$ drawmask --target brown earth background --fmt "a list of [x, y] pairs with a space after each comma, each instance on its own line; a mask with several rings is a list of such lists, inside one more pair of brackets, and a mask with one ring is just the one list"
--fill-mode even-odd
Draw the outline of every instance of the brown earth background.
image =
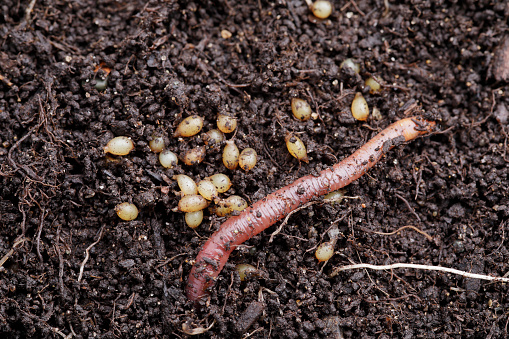
[[[503, 1], [363, 1], [334, 1], [334, 12], [328, 20], [315, 20], [304, 1], [115, 1], [3, 0], [0, 5], [0, 257], [5, 256], [0, 269], [0, 336], [4, 338], [118, 338], [183, 338], [193, 331], [205, 338], [249, 337], [254, 338], [502, 338], [508, 336], [509, 295], [507, 285], [438, 272], [408, 269], [388, 271], [352, 270], [330, 277], [335, 267], [355, 263], [386, 264], [400, 262], [441, 266], [498, 277], [508, 273], [509, 200], [508, 109], [509, 46], [508, 29], [509, 5]], [[218, 172], [229, 174], [234, 186], [225, 196], [236, 193], [252, 203], [303, 175], [316, 173], [344, 158], [393, 121], [426, 111], [440, 117], [441, 132], [395, 148], [372, 170], [345, 190], [350, 199], [336, 205], [318, 202], [292, 215], [281, 232], [269, 243], [270, 229], [251, 239], [233, 254], [212, 290], [207, 307], [196, 311], [183, 292], [196, 253], [223, 220], [206, 211], [204, 223], [194, 230], [186, 226], [182, 213], [172, 211], [178, 202], [173, 174], [184, 173], [197, 180]], [[254, 147], [260, 158], [251, 172], [226, 170], [221, 160], [222, 144], [208, 149], [202, 164], [164, 169], [147, 145], [152, 135], [164, 135], [168, 148], [178, 154], [204, 143], [200, 136], [177, 140], [172, 135], [179, 121], [193, 113], [205, 118], [204, 132], [215, 127], [217, 113], [235, 114], [240, 124], [234, 137], [239, 148]], [[378, 107], [382, 118], [358, 122], [351, 117], [350, 106], [355, 91], [363, 91], [370, 107]], [[330, 239], [326, 232], [334, 224], [341, 231], [333, 258], [325, 265], [314, 258], [314, 246]], [[300, 163], [288, 154], [283, 138], [288, 131], [298, 134], [308, 148], [310, 163]], [[102, 149], [110, 138], [122, 135], [131, 137], [136, 147], [128, 156], [107, 157]], [[289, 100], [296, 96], [307, 99], [318, 117], [303, 123], [292, 119]], [[141, 210], [136, 221], [122, 222], [115, 213], [114, 205], [131, 200]], [[260, 269], [257, 275], [240, 282], [234, 265], [246, 262]], [[368, 94], [363, 81], [372, 74], [384, 84], [381, 94]], [[352, 58], [361, 65], [360, 75], [339, 68], [345, 58]], [[409, 228], [389, 236], [372, 232], [391, 232], [409, 224], [427, 233], [432, 239]], [[99, 87], [107, 75], [106, 89]]]

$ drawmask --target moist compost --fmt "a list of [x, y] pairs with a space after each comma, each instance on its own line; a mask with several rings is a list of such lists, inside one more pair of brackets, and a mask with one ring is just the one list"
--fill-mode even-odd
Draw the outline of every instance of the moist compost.
[[[509, 5], [500, 1], [335, 1], [332, 15], [323, 21], [313, 17], [305, 1], [115, 1], [3, 0], [0, 7], [0, 334], [4, 338], [136, 337], [143, 338], [205, 337], [296, 338], [503, 338], [508, 336], [509, 298], [507, 285], [434, 271], [406, 269], [388, 271], [348, 270], [333, 274], [336, 268], [354, 263], [384, 264], [409, 263], [446, 267], [492, 276], [507, 274], [509, 213], [508, 143]], [[183, 294], [190, 270], [200, 247], [225, 219], [205, 210], [203, 223], [194, 230], [185, 225], [184, 214], [174, 210], [180, 198], [173, 175], [185, 174], [197, 181], [217, 173], [227, 173], [234, 186], [220, 197], [239, 195], [251, 204], [302, 176], [317, 173], [349, 155], [377, 133], [396, 120], [421, 113], [439, 119], [441, 132], [398, 146], [364, 176], [346, 188], [347, 199], [335, 204], [317, 200], [292, 215], [270, 242], [270, 229], [256, 236], [234, 251], [203, 305], [196, 307]], [[226, 169], [221, 159], [225, 143], [205, 145], [202, 136], [174, 138], [175, 127], [188, 115], [204, 117], [203, 133], [215, 128], [218, 113], [237, 117], [237, 131], [225, 135], [241, 149], [254, 148], [259, 158], [252, 171]], [[205, 158], [199, 164], [163, 168], [148, 142], [161, 135], [167, 148], [181, 157], [189, 151], [206, 146]], [[131, 137], [136, 148], [124, 157], [105, 154], [103, 148], [115, 136]], [[331, 239], [329, 230], [337, 227], [336, 254], [325, 264], [313, 257], [316, 246]], [[290, 133], [304, 141], [310, 163], [300, 162], [289, 154], [284, 139]], [[372, 112], [366, 122], [354, 120], [349, 107], [357, 92], [363, 93]], [[294, 96], [308, 101], [314, 111], [307, 122], [294, 119], [289, 103]], [[134, 221], [123, 222], [115, 213], [116, 204], [134, 202], [140, 213]], [[257, 269], [242, 282], [234, 267], [239, 264], [251, 264]], [[371, 76], [382, 84], [381, 93], [371, 93], [364, 83]], [[359, 73], [340, 65], [349, 57], [361, 67]]]

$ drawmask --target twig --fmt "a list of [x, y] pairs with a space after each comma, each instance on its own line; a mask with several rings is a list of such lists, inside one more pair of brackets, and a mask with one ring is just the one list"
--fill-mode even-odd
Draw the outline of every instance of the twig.
[[[418, 170], [419, 176], [416, 183], [416, 193], [414, 199], [414, 200], [418, 200], [417, 199], [419, 195], [420, 185], [422, 181], [422, 168], [419, 168]], [[415, 175], [414, 178], [415, 180]]]
[[[375, 283], [375, 282], [368, 271], [369, 270], [365, 270], [367, 276], [371, 282], [372, 286], [373, 286], [378, 290], [383, 293], [386, 297], [390, 297], [389, 293], [384, 290], [377, 285], [379, 284]], [[356, 253], [358, 258], [362, 265], [362, 260], [358, 250], [359, 249], [355, 248], [355, 253]], [[393, 273], [394, 272], [391, 272], [391, 276]], [[350, 225], [350, 221], [349, 219], [349, 223]], [[353, 230], [353, 226], [352, 224], [352, 228]], [[352, 234], [353, 236], [353, 231]], [[349, 261], [352, 262], [354, 261]], [[392, 278], [391, 279], [392, 281]]]
[[471, 128], [479, 126], [485, 123], [488, 119], [492, 117], [493, 113], [488, 114], [485, 118], [484, 118], [480, 121], [473, 123], [475, 122], [471, 122], [469, 129], [473, 129]]
[[352, 4], [350, 3], [352, 2], [347, 2], [340, 10], [340, 12], [342, 12], [349, 8]]
[[[400, 90], [404, 92], [409, 92], [410, 90], [410, 89], [399, 85], [393, 84], [386, 84], [382, 86], [385, 87]], [[384, 64], [390, 67], [393, 67], [394, 65], [390, 63], [385, 63], [384, 61]]]
[[252, 332], [247, 334], [243, 337], [241, 338], [246, 339], [250, 337], [256, 333], [263, 330], [265, 328], [261, 327], [257, 329]]
[[115, 322], [114, 318], [115, 320], [116, 303], [120, 297], [121, 295], [120, 293], [114, 301], [113, 304], [112, 317], [110, 321], [111, 326], [114, 327], [115, 327]]
[[73, 337], [73, 333], [72, 332], [67, 335], [66, 335], [59, 329], [55, 327], [51, 327], [51, 329], [54, 333], [58, 334], [64, 338], [65, 339], [69, 339]]
[[396, 301], [409, 298], [409, 297], [413, 297], [417, 299], [420, 302], [422, 302], [422, 300], [418, 295], [414, 294], [410, 293], [412, 294], [406, 294], [402, 296], [398, 297], [388, 298], [375, 300], [371, 300], [365, 299], [363, 300], [369, 303], [376, 303], [392, 301]]
[[238, 84], [233, 84], [226, 81], [223, 81], [225, 85], [229, 86], [228, 87], [237, 88], [248, 87], [252, 85], [250, 83]]
[[497, 253], [499, 251], [503, 244], [505, 240], [505, 230], [504, 221], [502, 221], [499, 228], [503, 229], [502, 230], [502, 239], [500, 244], [494, 252]]
[[327, 230], [321, 234], [319, 242], [314, 246], [313, 247], [306, 250], [305, 252], [307, 253], [317, 248], [319, 244], [323, 241], [325, 234], [327, 234], [331, 228], [338, 224], [338, 223], [342, 221], [351, 213], [352, 209], [348, 209], [342, 216], [333, 221]]
[[323, 108], [328, 104], [335, 101], [338, 102], [346, 97], [350, 95], [354, 95], [356, 92], [353, 90], [344, 90], [346, 91], [342, 91], [342, 93], [337, 97], [333, 99], [332, 99], [325, 103], [317, 107], [319, 108]]
[[21, 167], [28, 177], [29, 177], [33, 180], [42, 182], [44, 180], [39, 176], [27, 166], [22, 164], [20, 165], [15, 162], [12, 157], [12, 154], [15, 149], [36, 130], [41, 127], [42, 123], [39, 123], [39, 124], [33, 127], [21, 138], [9, 149], [7, 157], [8, 161], [15, 171], [19, 170]]
[[400, 195], [396, 193], [395, 195], [404, 202], [412, 214], [416, 217], [419, 222], [421, 222], [421, 220], [419, 216], [410, 205], [408, 201]]
[[227, 301], [229, 296], [231, 292], [234, 281], [234, 272], [231, 272], [231, 282], [229, 286], [226, 294], [225, 301], [223, 305], [221, 314], [224, 314]]
[[136, 294], [137, 293], [133, 292], [129, 299], [127, 304], [124, 306], [124, 310], [125, 310], [129, 309], [132, 304], [133, 304]]
[[[68, 336], [68, 338], [71, 338], [73, 336], [77, 337], [75, 336], [77, 336], [73, 329], [72, 325], [73, 324], [69, 323], [70, 330], [71, 332]], [[72, 333], [72, 336], [71, 335]]]
[[456, 128], [457, 127], [453, 125], [446, 129], [445, 130], [433, 132], [433, 135], [445, 134], [446, 133]]
[[388, 233], [370, 230], [366, 228], [362, 227], [361, 228], [363, 231], [376, 234], [383, 235], [392, 235], [396, 234], [404, 229], [408, 228], [412, 229], [417, 232], [425, 236], [429, 241], [433, 241], [433, 239], [430, 235], [414, 226], [408, 225], [406, 226], [400, 227], [400, 228], [394, 231]]
[[321, 202], [319, 201], [311, 201], [297, 208], [289, 213], [288, 214], [283, 221], [276, 231], [273, 232], [270, 237], [269, 242], [270, 244], [273, 240], [274, 236], [280, 233], [283, 228], [287, 223], [290, 217], [290, 216], [299, 211], [312, 205]]
[[169, 263], [175, 259], [180, 256], [186, 255], [188, 253], [180, 253], [182, 254], [178, 254], [166, 260], [162, 263], [157, 265], [156, 268], [158, 268], [165, 265]]
[[367, 15], [359, 8], [355, 2], [356, 1], [350, 0], [350, 2], [359, 13], [360, 15], [364, 17], [365, 16]]
[[77, 282], [79, 283], [81, 281], [83, 274], [84, 267], [87, 262], [89, 258], [89, 252], [101, 239], [104, 228], [104, 226], [102, 226], [98, 236], [97, 240], [88, 247], [87, 248], [85, 251], [85, 257], [80, 267], [80, 271]]
[[26, 8], [25, 15], [25, 20], [28, 24], [31, 20], [31, 14], [35, 5], [36, 1], [37, 0], [33, 0], [28, 4], [30, 5]]
[[[309, 89], [310, 88], [306, 88], [306, 91], [311, 100], [315, 107], [315, 112], [317, 113], [318, 117], [322, 123], [323, 124], [325, 125], [325, 123], [320, 113], [320, 109], [312, 93]], [[334, 151], [331, 147], [327, 146], [325, 146], [330, 148], [333, 153]], [[335, 157], [334, 154], [333, 156]], [[336, 161], [337, 163], [337, 158]]]
[[438, 266], [434, 266], [419, 264], [395, 263], [394, 264], [384, 265], [361, 264], [357, 264], [342, 266], [334, 269], [330, 276], [331, 277], [336, 276], [339, 272], [347, 270], [360, 269], [386, 270], [390, 270], [398, 268], [409, 268], [425, 270], [433, 271], [437, 271], [459, 275], [467, 278], [485, 280], [499, 282], [509, 282], [509, 278], [501, 277], [496, 277], [480, 274], [471, 273], [451, 268], [444, 267]]
[[54, 247], [59, 259], [59, 284], [61, 296], [65, 299], [66, 294], [65, 292], [63, 280], [64, 270], [64, 266], [63, 257], [61, 253], [59, 245], [60, 235], [60, 224], [57, 229], [56, 236], [56, 242], [54, 245]]
[[390, 9], [389, 1], [388, 0], [384, 0], [384, 6], [385, 8], [383, 14], [382, 12], [382, 17], [386, 17], [389, 13]]
[[[343, 197], [329, 198], [322, 200], [326, 203], [339, 203], [343, 201], [341, 200], [347, 199], [356, 200], [361, 199], [361, 196], [341, 196]], [[332, 222], [335, 223], [336, 221]]]
[[2, 268], [3, 264], [10, 258], [18, 246], [19, 246], [29, 239], [22, 236], [23, 237], [21, 237], [15, 241], [12, 247], [0, 260], [0, 271], [4, 270], [4, 268]]
[[2, 81], [7, 85], [10, 87], [14, 86], [13, 85], [13, 83], [8, 79], [2, 75], [0, 73], [0, 81]]
[[281, 233], [281, 235], [287, 237], [296, 239], [301, 241], [308, 242], [309, 240], [307, 239], [295, 236], [283, 233]]
[[44, 222], [44, 218], [45, 210], [43, 209], [41, 209], [41, 213], [40, 222], [38, 229], [36, 240], [36, 247], [38, 256], [41, 263], [43, 263], [43, 259], [40, 250], [40, 239], [43, 227]]
[[[22, 207], [22, 203], [20, 201], [18, 204], [18, 208], [20, 211], [22, 215], [21, 229], [22, 231], [21, 237], [24, 237], [26, 232], [26, 213]], [[23, 202], [24, 201], [28, 204], [24, 198], [26, 197], [23, 197]]]
[[[61, 332], [58, 328], [50, 326], [47, 322], [48, 319], [44, 319], [46, 318], [44, 317], [41, 318], [33, 314], [28, 311], [23, 310], [17, 301], [13, 299], [6, 297], [2, 299], [1, 298], [0, 302], [4, 303], [7, 301], [9, 301], [16, 305], [17, 309], [26, 316], [26, 317], [31, 319], [38, 323], [42, 324], [53, 332], [58, 334], [62, 336], [63, 338], [70, 339], [73, 335], [76, 336], [76, 334], [71, 330], [72, 332], [66, 336], [66, 335]], [[24, 239], [27, 240], [29, 239]], [[71, 328], [72, 330], [72, 325]]]
[[275, 165], [280, 169], [281, 169], [280, 164], [278, 162], [274, 161], [274, 160], [270, 154], [270, 152], [268, 150], [266, 145], [264, 143], [263, 145], [263, 149], [273, 164]]

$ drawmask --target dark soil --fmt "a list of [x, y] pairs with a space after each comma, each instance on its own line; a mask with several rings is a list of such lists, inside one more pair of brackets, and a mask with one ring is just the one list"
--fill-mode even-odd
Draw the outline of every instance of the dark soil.
[[[436, 272], [410, 269], [387, 271], [352, 270], [330, 277], [333, 268], [352, 263], [387, 264], [401, 262], [441, 266], [499, 277], [509, 272], [508, 122], [507, 45], [509, 6], [503, 1], [405, 1], [386, 8], [383, 0], [334, 1], [335, 10], [329, 20], [314, 20], [303, 0], [188, 1], [1, 0], [0, 9], [0, 257], [5, 256], [0, 269], [0, 337], [5, 338], [46, 337], [127, 337], [156, 338], [187, 337], [186, 332], [204, 332], [201, 337], [300, 338], [332, 337], [391, 338], [500, 338], [508, 336], [509, 298], [507, 285]], [[306, 174], [315, 173], [346, 157], [391, 122], [426, 111], [441, 116], [441, 132], [396, 148], [366, 175], [345, 190], [351, 198], [338, 205], [317, 203], [294, 214], [271, 244], [268, 229], [235, 251], [212, 290], [207, 306], [197, 311], [183, 293], [191, 265], [202, 244], [224, 220], [206, 212], [204, 223], [194, 231], [185, 225], [183, 213], [173, 212], [178, 202], [173, 174], [184, 173], [196, 180], [222, 171], [230, 176], [234, 186], [225, 196], [235, 193], [252, 202]], [[222, 144], [209, 149], [202, 164], [163, 169], [147, 143], [154, 134], [164, 135], [169, 149], [179, 154], [204, 143], [200, 137], [173, 139], [175, 127], [186, 115], [197, 114], [205, 118], [204, 132], [215, 127], [217, 112], [234, 114], [240, 122], [234, 139], [240, 148], [255, 147], [260, 160], [251, 172], [226, 170], [221, 160]], [[379, 108], [382, 118], [357, 123], [351, 116], [349, 107], [355, 91], [364, 92], [370, 106]], [[334, 257], [325, 265], [316, 262], [313, 247], [329, 238], [326, 232], [333, 223], [341, 230]], [[131, 136], [137, 148], [126, 157], [105, 156], [102, 148], [110, 138], [121, 135]], [[283, 140], [286, 132], [295, 132], [308, 147], [310, 163], [300, 163], [289, 155]], [[295, 96], [306, 98], [320, 117], [304, 122], [293, 120], [289, 100]], [[121, 222], [113, 207], [123, 201], [133, 201], [141, 212], [135, 221]], [[241, 262], [255, 265], [261, 273], [241, 283], [233, 267]], [[368, 94], [362, 82], [371, 74], [386, 84], [381, 94]], [[361, 64], [360, 75], [339, 68], [345, 58], [352, 58]], [[394, 231], [409, 224], [429, 234], [433, 240], [409, 228], [391, 236], [373, 233]], [[101, 89], [101, 80], [107, 76], [107, 89]]]

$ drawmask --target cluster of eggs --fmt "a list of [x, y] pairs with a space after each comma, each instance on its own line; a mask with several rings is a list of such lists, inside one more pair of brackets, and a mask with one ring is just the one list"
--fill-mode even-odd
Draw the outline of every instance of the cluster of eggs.
[[[211, 211], [219, 216], [226, 216], [236, 211], [240, 211], [247, 207], [247, 202], [239, 196], [233, 195], [225, 199], [219, 198], [219, 194], [227, 191], [231, 186], [231, 180], [224, 174], [216, 174], [201, 180], [197, 183], [187, 175], [180, 174], [173, 177], [180, 188], [180, 200], [178, 204], [178, 210], [186, 213], [185, 218], [187, 225], [193, 228], [197, 227], [203, 220], [203, 210], [208, 207], [211, 201], [215, 203]], [[199, 146], [188, 151], [181, 155], [180, 160], [185, 164], [191, 166], [202, 162], [206, 154], [206, 147], [221, 144], [225, 139], [225, 134], [234, 132], [237, 127], [237, 119], [220, 113], [217, 118], [217, 129], [210, 130], [201, 136], [206, 146]], [[239, 167], [246, 171], [253, 169], [257, 162], [257, 152], [252, 148], [247, 148], [240, 152], [233, 139], [225, 142], [222, 157], [223, 163], [227, 169], [233, 170]], [[179, 158], [175, 153], [165, 147], [164, 137], [154, 136], [149, 142], [149, 146], [152, 151], [159, 154], [159, 163], [166, 168], [173, 168], [178, 164]], [[182, 120], [177, 127], [173, 135], [176, 138], [191, 137], [201, 132], [204, 122], [203, 118], [195, 114]], [[134, 144], [130, 138], [125, 136], [119, 136], [110, 140], [104, 148], [104, 152], [119, 156], [128, 155], [134, 148]], [[133, 204], [126, 201], [114, 207], [117, 214], [122, 220], [129, 221], [134, 220], [138, 214], [138, 208]]]

